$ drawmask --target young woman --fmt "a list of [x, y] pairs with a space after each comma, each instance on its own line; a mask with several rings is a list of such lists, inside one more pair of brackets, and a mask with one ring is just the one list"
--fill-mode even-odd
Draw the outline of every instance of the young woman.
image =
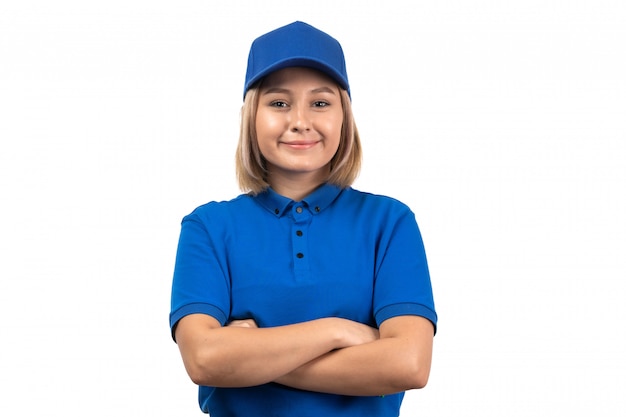
[[199, 386], [200, 409], [214, 417], [231, 416], [398, 416], [404, 391], [424, 387], [429, 377], [434, 333], [437, 319], [423, 243], [412, 211], [404, 204], [389, 197], [370, 194], [350, 188], [360, 169], [361, 145], [352, 114], [349, 87], [342, 48], [334, 38], [305, 23], [296, 22], [263, 35], [253, 42], [249, 55], [236, 168], [240, 186], [247, 193], [227, 202], [209, 202], [183, 218], [173, 281], [170, 326], [190, 379]]

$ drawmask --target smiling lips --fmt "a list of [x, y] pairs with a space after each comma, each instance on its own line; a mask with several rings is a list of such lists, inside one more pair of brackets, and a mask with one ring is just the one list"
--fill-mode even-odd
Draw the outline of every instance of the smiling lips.
[[298, 150], [303, 150], [312, 148], [320, 142], [319, 140], [307, 140], [303, 141], [281, 142], [284, 146], [285, 145], [290, 148]]

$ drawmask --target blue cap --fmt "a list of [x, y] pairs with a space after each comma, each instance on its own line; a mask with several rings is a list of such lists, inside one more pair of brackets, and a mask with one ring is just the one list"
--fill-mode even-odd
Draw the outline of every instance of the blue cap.
[[339, 85], [350, 93], [344, 55], [340, 43], [331, 36], [304, 22], [297, 21], [274, 30], [259, 37], [253, 41], [249, 54], [244, 89], [244, 97], [249, 88], [265, 76], [275, 71], [289, 67], [309, 67], [323, 72], [336, 81]]

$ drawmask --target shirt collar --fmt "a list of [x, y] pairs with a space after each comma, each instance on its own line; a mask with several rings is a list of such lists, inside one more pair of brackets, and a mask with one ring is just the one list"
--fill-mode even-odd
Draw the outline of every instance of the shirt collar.
[[[305, 206], [310, 210], [312, 214], [318, 214], [328, 207], [335, 200], [342, 190], [340, 187], [330, 184], [324, 184], [318, 188], [302, 200], [303, 206]], [[298, 204], [295, 201], [276, 193], [271, 187], [253, 198], [266, 209], [278, 217], [281, 217], [292, 204]]]

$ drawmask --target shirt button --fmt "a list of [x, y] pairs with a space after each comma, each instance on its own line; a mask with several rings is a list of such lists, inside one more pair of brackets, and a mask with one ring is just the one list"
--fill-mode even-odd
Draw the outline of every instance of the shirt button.
[[296, 210], [297, 213], [302, 213], [302, 207], [297, 207]]
[[320, 208], [321, 207], [317, 206], [315, 207], [315, 211], [319, 213], [320, 212]]
[[304, 257], [305, 256], [301, 253], [298, 253], [296, 254], [297, 258], [301, 258], [300, 259]]
[[298, 230], [297, 232], [296, 230], [296, 235], [298, 236], [302, 236], [303, 234], [304, 233], [300, 230]]
[[279, 214], [279, 209], [277, 208], [274, 210], [275, 214]]

